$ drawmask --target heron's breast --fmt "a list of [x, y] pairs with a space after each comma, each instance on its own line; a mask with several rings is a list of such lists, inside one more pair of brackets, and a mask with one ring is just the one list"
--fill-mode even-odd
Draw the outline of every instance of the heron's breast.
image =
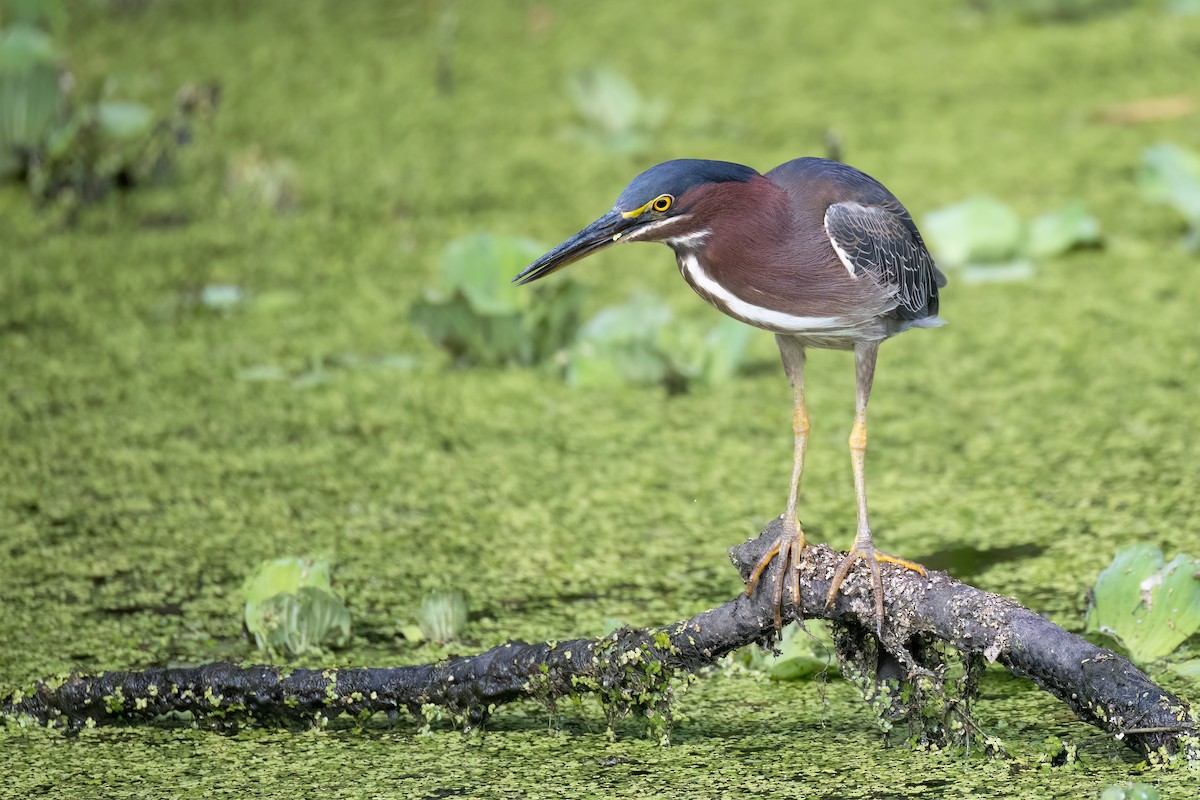
[[744, 286], [734, 287], [721, 280], [705, 267], [698, 253], [683, 248], [675, 252], [682, 277], [701, 298], [723, 313], [745, 323], [768, 331], [798, 336], [811, 346], [830, 348], [851, 347], [855, 341], [887, 338], [887, 326], [872, 309], [870, 314], [843, 308], [841, 304], [832, 305], [826, 314], [806, 311], [801, 313], [778, 302], [767, 291]]

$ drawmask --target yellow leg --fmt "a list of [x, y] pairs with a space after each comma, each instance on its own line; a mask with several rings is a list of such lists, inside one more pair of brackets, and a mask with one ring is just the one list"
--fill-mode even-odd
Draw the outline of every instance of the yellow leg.
[[923, 566], [875, 550], [869, 525], [865, 481], [865, 457], [867, 445], [866, 409], [873, 381], [878, 343], [856, 345], [856, 380], [857, 396], [855, 422], [849, 440], [856, 496], [858, 525], [854, 545], [835, 571], [826, 603], [831, 605], [850, 570], [859, 559], [865, 561], [870, 571], [874, 596], [877, 625], [881, 627], [884, 613], [883, 587], [878, 564], [882, 562], [895, 564], [925, 575]]
[[795, 608], [800, 605], [799, 574], [801, 553], [806, 544], [797, 513], [799, 492], [809, 431], [809, 421], [803, 387], [803, 375], [805, 356], [804, 348], [790, 336], [776, 335], [781, 355], [793, 392], [793, 413], [794, 455], [788, 503], [783, 518], [783, 530], [771, 549], [759, 560], [747, 581], [746, 587], [747, 597], [752, 595], [762, 573], [773, 559], [780, 556], [783, 573], [775, 585], [773, 594], [774, 622], [777, 629], [781, 627], [784, 585], [790, 582], [792, 603]]

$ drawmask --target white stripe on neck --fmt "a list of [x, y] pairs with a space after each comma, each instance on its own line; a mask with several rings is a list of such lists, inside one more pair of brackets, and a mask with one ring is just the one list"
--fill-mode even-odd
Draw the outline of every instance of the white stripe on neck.
[[853, 322], [840, 317], [815, 317], [799, 316], [756, 306], [737, 297], [705, 273], [694, 254], [685, 252], [679, 255], [681, 265], [692, 282], [726, 306], [734, 315], [753, 324], [770, 330], [790, 333], [825, 332], [835, 335], [853, 336]]
[[672, 248], [679, 247], [684, 247], [701, 243], [710, 235], [711, 231], [707, 228], [701, 230], [662, 240]]

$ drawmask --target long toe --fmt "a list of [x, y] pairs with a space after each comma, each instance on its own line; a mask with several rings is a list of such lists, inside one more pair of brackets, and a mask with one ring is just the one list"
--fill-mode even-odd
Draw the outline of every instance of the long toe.
[[893, 564], [918, 573], [923, 576], [927, 574], [925, 568], [917, 563], [875, 550], [871, 542], [860, 539], [838, 565], [834, 573], [827, 599], [827, 606], [832, 605], [846, 578], [857, 561], [861, 559], [867, 563], [871, 579], [877, 631], [881, 629], [884, 613], [884, 589], [879, 563]]
[[758, 561], [747, 580], [746, 591], [748, 597], [752, 596], [763, 574], [772, 561], [778, 560], [779, 575], [772, 587], [771, 605], [774, 625], [777, 630], [782, 629], [782, 619], [785, 602], [785, 586], [790, 585], [790, 595], [793, 606], [798, 609], [800, 605], [799, 570], [803, 550], [806, 545], [803, 534], [797, 522], [785, 523], [784, 528], [769, 549]]

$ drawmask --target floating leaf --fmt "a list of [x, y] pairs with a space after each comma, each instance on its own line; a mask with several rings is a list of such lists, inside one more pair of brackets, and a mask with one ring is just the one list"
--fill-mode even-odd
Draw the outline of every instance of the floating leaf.
[[208, 308], [218, 311], [228, 311], [243, 302], [245, 296], [243, 290], [239, 286], [228, 284], [213, 284], [204, 287], [201, 291], [199, 297], [200, 304]]
[[1079, 247], [1098, 244], [1101, 240], [1098, 220], [1090, 215], [1081, 200], [1071, 203], [1058, 211], [1041, 215], [1026, 226], [1009, 206], [991, 197], [977, 196], [958, 204], [926, 214], [921, 228], [940, 267], [960, 269], [963, 280], [968, 283], [999, 282], [1026, 280], [1034, 275], [1033, 259], [1053, 257]]
[[1099, 222], [1087, 210], [1082, 201], [1076, 201], [1059, 210], [1038, 216], [1030, 223], [1025, 251], [1030, 257], [1041, 258], [1057, 256], [1079, 247], [1097, 245], [1101, 240]]
[[659, 345], [660, 331], [673, 320], [671, 310], [650, 294], [638, 294], [625, 305], [606, 308], [599, 312], [580, 329], [578, 340], [568, 355], [566, 377], [568, 384], [578, 387], [617, 386], [624, 384], [647, 385], [663, 384], [672, 367]]
[[1024, 230], [1020, 219], [1010, 207], [994, 198], [986, 196], [975, 196], [965, 201], [927, 214], [922, 221], [921, 229], [939, 266], [960, 267], [970, 263], [1001, 263], [1011, 261], [1018, 256], [1024, 241]]
[[434, 591], [422, 600], [419, 622], [420, 631], [425, 640], [444, 644], [460, 637], [468, 618], [468, 605], [464, 594], [457, 591]]
[[569, 344], [578, 328], [583, 298], [582, 288], [568, 277], [521, 288], [511, 283], [512, 277], [543, 253], [542, 247], [526, 238], [480, 234], [459, 239], [447, 246], [440, 264], [438, 286], [429, 290], [411, 309], [413, 321], [461, 363], [491, 365], [541, 363]]
[[443, 254], [440, 273], [441, 289], [444, 294], [458, 289], [465, 294], [473, 310], [481, 314], [506, 314], [527, 308], [532, 300], [530, 290], [512, 283], [513, 276], [543, 253], [543, 247], [528, 238], [513, 236], [473, 235], [451, 242]]
[[727, 381], [736, 374], [742, 363], [747, 346], [754, 334], [755, 329], [733, 318], [723, 318], [709, 333], [705, 339], [703, 357], [699, 377], [707, 385], [713, 385]]
[[1139, 175], [1139, 184], [1143, 194], [1150, 200], [1172, 206], [1181, 214], [1190, 227], [1188, 246], [1194, 249], [1200, 248], [1200, 155], [1168, 143], [1160, 143], [1144, 150], [1143, 163]]
[[1187, 16], [1200, 14], [1200, 0], [1169, 0], [1166, 6], [1168, 13], [1179, 16]]
[[246, 580], [243, 589], [246, 599], [244, 618], [247, 630], [255, 636], [258, 647], [270, 653], [287, 653], [298, 655], [317, 649], [325, 642], [338, 646], [348, 641], [350, 630], [349, 612], [332, 590], [328, 562], [317, 562], [288, 557], [264, 563], [257, 572]]
[[282, 593], [296, 593], [301, 587], [312, 587], [332, 592], [329, 563], [325, 561], [304, 560], [297, 557], [285, 557], [276, 560], [263, 563], [255, 573], [247, 578], [243, 587], [247, 600], [246, 610], [249, 617], [255, 603], [272, 596]]
[[1200, 658], [1196, 658], [1176, 663], [1172, 663], [1168, 665], [1170, 669], [1185, 678], [1194, 682], [1200, 683]]
[[693, 381], [709, 385], [725, 380], [737, 371], [753, 329], [735, 320], [725, 318], [711, 331], [691, 321], [675, 321], [669, 308], [653, 295], [639, 293], [624, 305], [603, 309], [580, 329], [578, 340], [568, 353], [566, 379], [571, 386], [663, 385], [670, 391], [685, 391]]
[[1117, 552], [1111, 565], [1100, 574], [1093, 590], [1088, 616], [1088, 629], [1113, 636], [1123, 643], [1135, 661], [1145, 662], [1161, 658], [1169, 654], [1200, 627], [1200, 560], [1181, 554], [1165, 565], [1162, 552], [1152, 545], [1140, 544], [1123, 548]]
[[302, 587], [295, 594], [287, 593], [279, 594], [266, 599], [258, 607], [259, 630], [255, 632], [257, 646], [268, 653], [301, 656], [320, 649], [326, 644], [336, 647], [344, 646], [348, 642], [350, 634], [350, 619], [348, 611], [340, 599], [328, 592], [310, 587]]
[[7, 30], [0, 30], [0, 163], [0, 177], [19, 173], [24, 167], [25, 156], [18, 155], [17, 150], [30, 151], [41, 147], [63, 110], [63, 94], [59, 81], [58, 55], [50, 39], [42, 32], [27, 26], [15, 26]]
[[152, 112], [146, 107], [138, 103], [109, 101], [97, 104], [95, 112], [101, 134], [109, 139], [117, 141], [134, 139], [144, 135], [150, 130], [153, 120]]
[[61, 57], [51, 38], [45, 33], [30, 25], [24, 24], [17, 24], [0, 30], [0, 74], [7, 74], [24, 71], [36, 66], [57, 64]]
[[805, 680], [822, 673], [836, 674], [839, 670], [834, 653], [833, 641], [826, 624], [815, 620], [805, 622], [806, 630], [795, 624], [785, 627], [777, 644], [778, 653], [768, 653], [756, 644], [739, 649], [734, 655], [734, 661], [752, 670], [764, 672], [773, 679], [784, 681]]

